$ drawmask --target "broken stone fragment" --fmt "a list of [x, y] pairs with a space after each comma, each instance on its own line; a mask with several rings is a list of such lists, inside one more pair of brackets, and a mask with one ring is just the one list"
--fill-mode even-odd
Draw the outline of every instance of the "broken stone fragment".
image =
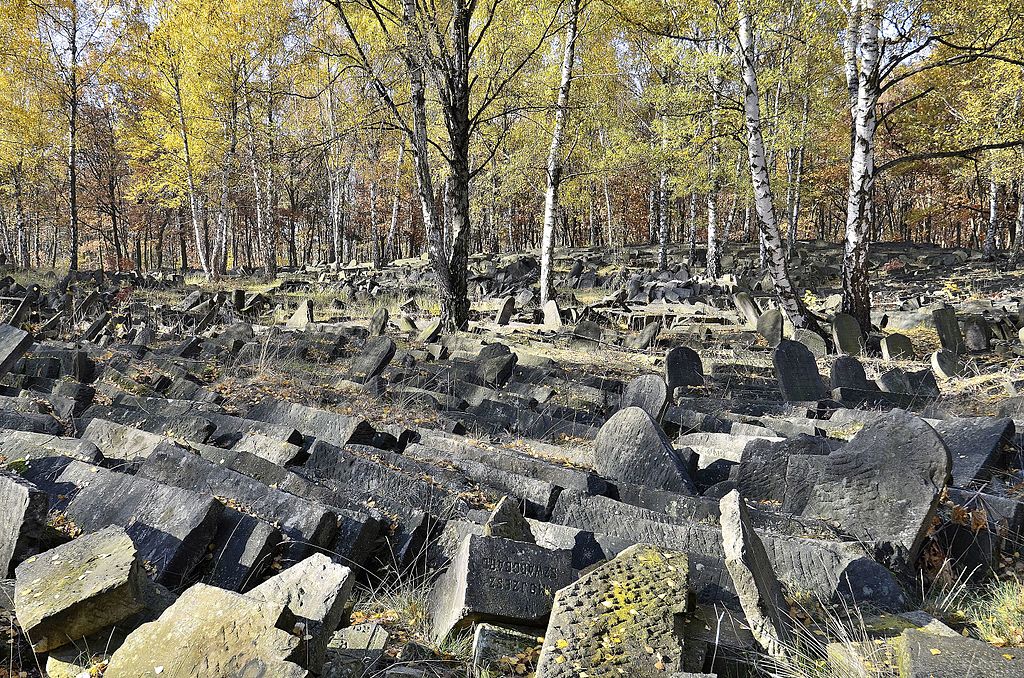
[[569, 551], [553, 551], [533, 544], [485, 536], [469, 535], [464, 539], [447, 571], [433, 586], [431, 608], [432, 632], [435, 638], [442, 639], [478, 621], [495, 621], [519, 625], [538, 626], [546, 623], [556, 591], [570, 582], [574, 576]]
[[733, 490], [720, 500], [722, 536], [726, 567], [731, 577], [749, 627], [754, 637], [769, 655], [777, 657], [785, 655], [791, 642], [789, 625], [785, 617], [786, 604], [782, 594], [781, 586], [774, 572], [763, 544], [753, 528], [747, 507], [737, 491]]
[[26, 560], [16, 569], [15, 608], [19, 623], [37, 652], [49, 651], [130, 617], [143, 609], [142, 579], [145, 575], [132, 540], [122, 528], [112, 526], [87, 535]]
[[189, 589], [155, 621], [143, 625], [131, 634], [112, 656], [103, 678], [139, 678], [161, 674], [175, 678], [227, 678], [235, 676], [273, 676], [277, 678], [307, 678], [308, 672], [290, 659], [303, 640], [295, 630], [295, 618], [282, 601], [272, 601], [234, 593], [202, 584], [196, 584]]
[[573, 678], [584, 675], [626, 675], [642, 678], [650, 678], [683, 668], [683, 640], [681, 632], [681, 616], [693, 608], [693, 597], [689, 589], [689, 562], [685, 553], [639, 544], [628, 548], [610, 561], [586, 573], [576, 581], [557, 592], [536, 671], [537, 678]]
[[327, 556], [317, 553], [289, 568], [249, 591], [248, 596], [266, 601], [274, 605], [283, 605], [295, 616], [297, 633], [301, 640], [293, 656], [296, 663], [317, 673], [323, 665], [327, 646], [342, 619], [345, 607], [351, 593], [355, 578], [349, 568], [333, 563]]
[[0, 469], [0, 513], [3, 517], [0, 527], [0, 579], [6, 578], [12, 566], [34, 553], [40, 546], [46, 524], [49, 503], [47, 495], [33, 484], [17, 475]]

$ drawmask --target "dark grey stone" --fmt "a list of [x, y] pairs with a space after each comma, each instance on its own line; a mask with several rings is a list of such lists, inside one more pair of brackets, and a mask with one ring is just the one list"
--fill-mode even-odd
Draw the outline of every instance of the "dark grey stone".
[[669, 391], [663, 378], [657, 375], [647, 374], [635, 378], [626, 386], [620, 399], [620, 409], [634, 406], [639, 407], [649, 414], [656, 422], [661, 420], [667, 407], [669, 399]]
[[692, 494], [693, 486], [686, 464], [676, 452], [659, 424], [651, 418], [649, 414], [639, 407], [628, 407], [617, 412], [601, 428], [594, 442], [594, 468], [602, 476], [652, 488]]
[[438, 640], [477, 621], [490, 621], [535, 626], [546, 624], [556, 592], [574, 579], [569, 551], [552, 551], [533, 544], [484, 536], [470, 535], [465, 538], [448, 569], [433, 587], [431, 608], [432, 632]]
[[704, 385], [704, 377], [703, 364], [699, 355], [693, 349], [683, 346], [679, 346], [668, 351], [665, 358], [665, 379], [670, 397], [674, 393], [676, 388], [683, 387], [699, 387]]
[[792, 402], [813, 401], [825, 397], [826, 391], [813, 354], [802, 344], [792, 341], [782, 340], [773, 353], [773, 363], [780, 388], [784, 400]]

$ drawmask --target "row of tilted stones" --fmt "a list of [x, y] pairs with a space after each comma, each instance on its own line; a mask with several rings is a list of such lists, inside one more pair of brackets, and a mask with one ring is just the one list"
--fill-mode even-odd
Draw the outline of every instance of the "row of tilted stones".
[[[204, 527], [216, 521], [220, 536], [254, 533], [254, 538], [229, 553], [217, 553], [210, 561], [243, 570], [223, 574], [226, 588], [245, 589], [254, 582], [249, 572], [266, 561], [276, 537], [292, 561], [302, 562], [319, 545], [356, 563], [367, 555], [373, 528], [362, 499], [371, 495], [381, 507], [402, 508], [400, 524], [388, 549], [400, 559], [418, 554], [428, 532], [443, 524], [424, 507], [447, 518], [436, 548], [428, 549], [429, 560], [449, 567], [435, 588], [435, 631], [443, 634], [448, 619], [455, 631], [474, 619], [543, 624], [545, 603], [532, 598], [515, 610], [473, 610], [472, 585], [480, 583], [470, 562], [528, 579], [528, 584], [548, 576], [552, 592], [579, 572], [639, 542], [684, 549], [688, 559], [702, 559], [699, 570], [711, 582], [693, 586], [706, 603], [730, 588], [720, 530], [714, 527], [716, 501], [692, 497], [695, 483], [705, 490], [732, 449], [706, 437], [676, 451], [644, 408], [625, 408], [600, 429], [593, 462], [601, 476], [577, 472], [520, 455], [468, 445], [462, 438], [421, 431], [419, 443], [370, 428], [364, 422], [318, 410], [274, 402], [261, 403], [242, 419], [208, 408], [191, 417], [175, 403], [148, 396], [125, 400], [105, 412], [112, 417], [134, 414], [122, 424], [96, 416], [86, 425], [84, 440], [34, 439], [43, 452], [22, 471], [42, 486], [55, 481], [51, 497], [73, 497], [65, 512], [88, 530], [119, 522], [143, 532], [136, 542], [148, 549], [141, 561], [167, 582], [183, 581], [196, 552], [211, 539], [167, 531], [182, 524]], [[770, 529], [769, 550], [783, 579], [827, 597], [875, 590], [890, 602], [900, 598], [892, 577], [866, 554], [829, 540], [804, 539], [810, 525], [758, 514], [762, 529]], [[504, 520], [485, 520], [458, 489], [489, 486], [492, 500], [512, 494], [534, 533], [535, 557], [517, 565], [486, 550], [499, 548]], [[827, 496], [815, 503], [812, 497], [801, 499], [789, 513], [837, 521], [847, 537], [863, 540], [877, 531], [871, 514], [864, 518], [866, 529], [851, 515], [846, 526], [828, 511]], [[894, 566], [907, 566], [918, 545], [895, 524], [876, 552], [896, 555]], [[806, 473], [838, 473], [859, 456], [808, 461], [782, 477], [787, 489]], [[172, 424], [194, 439], [187, 450], [161, 435], [128, 424], [135, 423], [166, 433]], [[506, 603], [510, 592], [538, 593], [536, 586], [492, 578]], [[438, 457], [465, 456], [454, 473], [428, 463]], [[570, 572], [543, 561], [568, 551]], [[645, 440], [641, 451], [617, 443], [621, 435]], [[168, 506], [188, 506], [192, 518], [166, 515]], [[73, 451], [90, 458], [75, 463], [52, 459]], [[135, 475], [102, 470], [96, 463], [137, 471]], [[828, 564], [824, 575], [807, 567], [809, 562]], [[410, 482], [425, 473], [444, 482]], [[903, 527], [912, 532], [920, 507]], [[239, 436], [228, 451], [223, 436]], [[32, 533], [19, 527], [16, 543]], [[941, 485], [933, 473], [923, 484]], [[120, 498], [113, 517], [110, 496]], [[694, 516], [706, 518], [706, 525], [693, 525]], [[744, 609], [732, 598], [734, 610]], [[779, 493], [779, 485], [764, 490]]]

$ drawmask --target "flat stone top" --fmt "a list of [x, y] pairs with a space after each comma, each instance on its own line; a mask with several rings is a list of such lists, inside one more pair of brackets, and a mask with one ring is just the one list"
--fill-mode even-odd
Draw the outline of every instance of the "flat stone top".
[[131, 571], [136, 565], [136, 549], [131, 539], [121, 527], [112, 526], [81, 537], [44, 553], [29, 558], [16, 568], [15, 605], [19, 621], [24, 628], [32, 628], [54, 612], [122, 585], [129, 580]]

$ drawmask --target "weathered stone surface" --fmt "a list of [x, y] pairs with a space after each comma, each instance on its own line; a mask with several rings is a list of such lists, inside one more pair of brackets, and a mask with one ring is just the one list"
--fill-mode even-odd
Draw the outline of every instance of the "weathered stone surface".
[[381, 306], [374, 314], [371, 318], [368, 324], [368, 332], [370, 337], [374, 337], [383, 335], [387, 327], [390, 315], [387, 307]]
[[174, 445], [168, 438], [132, 427], [123, 425], [105, 419], [93, 418], [82, 434], [82, 438], [96, 445], [105, 458], [126, 461], [143, 460], [163, 445]]
[[672, 349], [667, 352], [665, 360], [665, 378], [670, 396], [674, 393], [676, 388], [683, 387], [698, 387], [704, 385], [703, 365], [699, 354], [691, 348], [680, 346]]
[[796, 328], [793, 332], [793, 340], [806, 346], [815, 358], [825, 358], [828, 354], [828, 347], [824, 339], [818, 333], [802, 328]]
[[620, 409], [636, 406], [647, 412], [655, 421], [660, 421], [667, 407], [669, 399], [669, 391], [665, 382], [659, 375], [647, 374], [634, 378], [625, 388], [620, 400]]
[[495, 319], [495, 323], [500, 326], [508, 325], [515, 310], [515, 301], [514, 297], [506, 297], [499, 303], [499, 307]]
[[1019, 652], [993, 647], [987, 643], [958, 635], [938, 635], [915, 629], [907, 629], [895, 644], [895, 651], [900, 678], [963, 678], [969, 676], [989, 678], [1017, 678], [1024, 674], [1024, 658]]
[[956, 355], [964, 353], [966, 349], [963, 336], [959, 326], [955, 310], [947, 306], [932, 311], [932, 320], [939, 337], [942, 348], [951, 352]]
[[361, 419], [311, 407], [270, 398], [266, 398], [246, 413], [246, 418], [282, 426], [292, 427], [303, 433], [336, 445], [357, 444], [373, 444], [376, 432], [368, 423]]
[[684, 461], [675, 451], [659, 424], [652, 419], [648, 413], [638, 407], [628, 407], [617, 412], [601, 428], [594, 442], [594, 468], [602, 476], [652, 488], [692, 494], [693, 484]]
[[275, 438], [254, 432], [245, 434], [232, 446], [232, 451], [241, 451], [250, 453], [273, 463], [284, 466], [294, 462], [303, 452], [300, 446]]
[[686, 554], [638, 544], [627, 549], [608, 562], [583, 575], [575, 582], [557, 592], [536, 671], [537, 678], [571, 678], [583, 675], [627, 675], [641, 677], [661, 676], [664, 672], [682, 669], [683, 644], [680, 617], [692, 608], [692, 596], [689, 586], [690, 565]]
[[756, 325], [757, 331], [767, 342], [772, 347], [778, 346], [783, 339], [783, 318], [780, 309], [770, 309], [762, 314], [758, 319]]
[[833, 363], [830, 374], [831, 388], [850, 388], [862, 390], [869, 390], [870, 386], [863, 367], [859, 360], [851, 355], [841, 355]]
[[911, 340], [907, 336], [898, 333], [894, 333], [882, 338], [880, 345], [884, 360], [893, 361], [913, 360], [916, 358]]
[[523, 514], [518, 502], [505, 495], [499, 502], [488, 518], [484, 526], [484, 536], [495, 537], [532, 543], [536, 543], [529, 524]]
[[756, 303], [747, 292], [737, 292], [732, 298], [734, 305], [748, 325], [752, 328], [757, 326], [761, 313]]
[[851, 537], [873, 546], [879, 557], [894, 566], [911, 564], [915, 561], [943, 489], [949, 481], [952, 465], [949, 451], [936, 432], [922, 420], [899, 409], [872, 419], [848, 444], [826, 456], [791, 458], [787, 478], [791, 484], [802, 480], [810, 490], [803, 505], [802, 492], [788, 493], [782, 510], [828, 520]]
[[965, 318], [963, 329], [964, 346], [969, 351], [976, 352], [989, 350], [991, 346], [992, 332], [990, 325], [982, 317], [976, 316]]
[[368, 622], [347, 627], [336, 632], [328, 644], [327, 659], [321, 674], [324, 678], [361, 678], [373, 674], [380, 664], [390, 635], [381, 625], [375, 622]]
[[122, 528], [111, 526], [25, 560], [16, 570], [15, 607], [19, 623], [32, 642], [35, 652], [45, 652], [81, 638], [129, 617], [143, 609], [142, 582], [145, 574], [131, 539]]
[[770, 656], [783, 656], [791, 642], [789, 626], [785, 618], [787, 607], [783, 594], [764, 547], [752, 524], [746, 507], [738, 492], [734, 490], [720, 500], [720, 518], [726, 566], [731, 576], [749, 627], [754, 637]]
[[213, 549], [210, 560], [204, 569], [204, 582], [227, 590], [245, 592], [258, 582], [261, 574], [272, 565], [274, 549], [281, 543], [281, 532], [268, 522], [225, 506], [218, 520], [213, 541]]
[[285, 607], [295, 616], [297, 624], [302, 624], [301, 642], [295, 654], [295, 662], [318, 674], [324, 662], [327, 646], [343, 617], [345, 606], [351, 593], [355, 577], [349, 568], [336, 564], [322, 554], [314, 554], [249, 591], [247, 597], [263, 600], [272, 605]]
[[773, 353], [773, 363], [783, 398], [791, 402], [812, 401], [824, 397], [826, 393], [814, 356], [804, 345], [794, 341], [782, 340]]
[[524, 625], [543, 625], [547, 620], [556, 591], [572, 581], [571, 557], [568, 551], [551, 551], [529, 543], [483, 536], [471, 535], [464, 539], [447, 571], [434, 585], [431, 606], [432, 630], [436, 638], [442, 638], [474, 622], [483, 620]]
[[559, 306], [555, 300], [551, 299], [543, 305], [543, 327], [547, 330], [558, 330], [562, 328], [562, 321]]
[[47, 434], [9, 429], [0, 429], [0, 454], [11, 461], [32, 459], [53, 456], [64, 456], [90, 463], [99, 462], [101, 455], [96, 445], [89, 441], [73, 438], [63, 438]]
[[[860, 603], [870, 602], [882, 609], [903, 609], [905, 602], [903, 591], [888, 570], [867, 556], [860, 545], [796, 537], [788, 537], [766, 533], [761, 536], [773, 566], [780, 580], [797, 590], [814, 594], [828, 600], [841, 598]], [[595, 533], [600, 533], [635, 543], [648, 543], [717, 559], [724, 566], [721, 532], [717, 527], [693, 520], [685, 523], [651, 511], [638, 514], [636, 507], [627, 507], [604, 497], [590, 497], [568, 490], [560, 495], [552, 520], [563, 525]]]
[[138, 678], [160, 674], [175, 678], [207, 678], [235, 676], [304, 678], [309, 674], [291, 659], [301, 640], [294, 632], [294, 617], [283, 604], [242, 595], [202, 584], [196, 584], [189, 589], [155, 621], [145, 624], [131, 634], [113, 655], [104, 674], [105, 678]]
[[386, 368], [396, 353], [396, 346], [393, 340], [385, 336], [374, 336], [366, 341], [360, 353], [353, 361], [350, 373], [350, 379], [358, 383], [365, 383], [377, 376]]
[[58, 485], [63, 484], [77, 489], [64, 511], [75, 524], [87, 531], [98, 530], [108, 525], [118, 525], [125, 529], [135, 545], [140, 557], [154, 573], [155, 578], [162, 583], [174, 585], [189, 575], [205, 554], [207, 546], [212, 539], [222, 506], [210, 496], [107, 470], [74, 461], [65, 468], [58, 479]]
[[34, 341], [31, 335], [27, 332], [8, 324], [2, 324], [0, 328], [0, 375], [8, 372], [21, 357], [32, 345]]
[[945, 349], [941, 349], [931, 354], [930, 361], [931, 367], [935, 375], [943, 379], [953, 379], [963, 375], [964, 371], [964, 366], [959, 357], [955, 352]]
[[210, 462], [195, 454], [174, 449], [164, 449], [149, 457], [139, 470], [139, 476], [163, 483], [232, 500], [261, 517], [278, 525], [282, 533], [289, 541], [287, 552], [292, 560], [301, 560], [317, 548], [331, 548], [338, 531], [338, 514], [325, 506], [267, 486], [242, 474]]
[[25, 558], [32, 555], [38, 551], [46, 524], [49, 504], [47, 494], [20, 476], [0, 470], [0, 516], [4, 516], [0, 524], [0, 579], [6, 578], [12, 567]]
[[861, 337], [862, 331], [858, 322], [853, 316], [843, 313], [838, 313], [834, 318], [832, 324], [832, 338], [838, 352], [842, 354], [853, 356], [860, 355], [862, 351]]
[[1008, 418], [981, 417], [948, 419], [936, 422], [934, 428], [950, 451], [952, 462], [952, 483], [959, 487], [967, 487], [976, 482], [985, 482], [991, 479], [992, 472], [1004, 467], [1003, 458], [1005, 447], [1014, 439], [1015, 429], [1013, 420]]
[[472, 671], [475, 676], [487, 676], [507, 674], [532, 650], [537, 647], [540, 634], [529, 634], [516, 630], [484, 623], [477, 624], [474, 632], [473, 645]]
[[307, 299], [302, 301], [286, 323], [287, 327], [297, 328], [302, 329], [313, 322], [313, 308], [312, 301]]

